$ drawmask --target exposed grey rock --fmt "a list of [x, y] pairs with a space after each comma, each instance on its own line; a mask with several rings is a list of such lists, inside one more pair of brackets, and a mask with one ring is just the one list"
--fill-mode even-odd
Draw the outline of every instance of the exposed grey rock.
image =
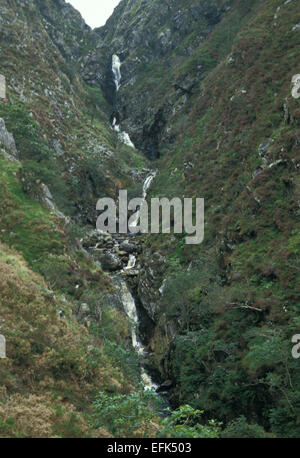
[[70, 223], [70, 218], [65, 216], [62, 212], [59, 211], [55, 203], [52, 195], [48, 187], [48, 186], [43, 183], [41, 183], [40, 187], [41, 191], [40, 200], [48, 207], [51, 212], [64, 221], [66, 225]]
[[122, 266], [121, 262], [119, 258], [116, 254], [109, 252], [106, 253], [100, 257], [100, 260], [102, 267], [104, 270], [113, 271], [119, 270]]
[[1, 117], [0, 120], [0, 147], [2, 147], [10, 153], [15, 157], [17, 158], [17, 150], [14, 138], [12, 134], [8, 132], [6, 128], [5, 122]]
[[164, 277], [165, 267], [165, 258], [158, 251], [151, 255], [150, 251], [146, 250], [144, 253], [142, 260], [142, 268], [140, 272], [138, 290], [139, 296], [143, 306], [149, 315], [151, 319], [156, 320], [159, 310], [159, 303], [161, 295], [160, 291], [162, 279]]
[[141, 247], [136, 244], [129, 242], [131, 241], [126, 240], [120, 244], [120, 250], [131, 254], [136, 253], [140, 253], [141, 251]]
[[53, 147], [57, 156], [60, 157], [64, 155], [64, 151], [61, 143], [60, 140], [56, 139], [54, 139], [52, 143], [53, 145]]
[[6, 358], [6, 340], [4, 336], [0, 334], [0, 359]]
[[269, 147], [270, 145], [270, 139], [268, 139], [265, 141], [261, 144], [260, 143], [259, 150], [259, 155], [260, 157], [264, 157], [265, 153]]
[[127, 270], [124, 270], [122, 273], [123, 276], [126, 277], [133, 277], [138, 276], [140, 271], [138, 270], [140, 269], [131, 269]]
[[87, 303], [83, 303], [80, 305], [79, 312], [80, 314], [86, 316], [87, 314], [88, 316], [90, 312], [90, 308], [88, 304]]
[[6, 83], [5, 76], [4, 76], [0, 74], [0, 99], [5, 99], [6, 97]]

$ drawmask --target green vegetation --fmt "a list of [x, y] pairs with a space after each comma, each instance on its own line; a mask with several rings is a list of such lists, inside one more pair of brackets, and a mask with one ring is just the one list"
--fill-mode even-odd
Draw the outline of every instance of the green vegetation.
[[140, 391], [130, 393], [129, 395], [113, 396], [107, 396], [104, 392], [100, 392], [94, 404], [95, 409], [97, 413], [95, 414], [97, 427], [103, 426], [107, 427], [113, 436], [118, 437], [154, 437], [155, 433], [159, 426], [153, 422], [153, 408], [150, 403], [155, 403], [155, 395], [150, 391], [143, 391], [142, 387]]
[[[299, 363], [291, 357], [291, 337], [299, 332], [299, 207], [299, 180], [295, 164], [299, 156], [299, 103], [291, 97], [291, 79], [298, 65], [294, 49], [299, 45], [299, 34], [292, 31], [295, 22], [292, 2], [283, 6], [281, 1], [248, 2], [239, 0], [203, 42], [196, 44], [194, 31], [189, 32], [180, 46], [150, 68], [150, 78], [167, 63], [174, 62], [172, 68], [151, 91], [149, 99], [142, 99], [155, 111], [163, 106], [169, 129], [177, 141], [166, 146], [162, 134], [159, 170], [149, 197], [204, 197], [206, 209], [205, 241], [201, 246], [186, 246], [182, 237], [151, 236], [146, 239], [148, 257], [157, 252], [166, 257], [166, 267], [162, 274], [150, 265], [155, 274], [166, 280], [163, 297], [157, 305], [156, 330], [152, 342], [156, 367], [168, 367], [165, 377], [172, 378], [171, 400], [176, 405], [187, 405], [205, 412], [204, 419], [213, 418], [222, 422], [225, 437], [299, 437]], [[175, 115], [168, 112], [168, 103], [181, 103], [182, 94], [174, 93], [174, 81], [181, 83], [187, 81], [192, 88], [185, 104]], [[147, 69], [142, 72], [136, 87], [142, 86]], [[181, 55], [189, 45], [193, 48], [188, 58]], [[279, 5], [281, 9], [276, 22], [273, 15]], [[175, 336], [168, 335], [168, 328], [176, 329]], [[261, 147], [266, 141], [268, 145], [262, 154]], [[288, 111], [288, 119], [284, 114], [284, 105]]]
[[[108, 122], [110, 108], [104, 98], [101, 90], [89, 87], [80, 79], [78, 63], [69, 61], [67, 55], [73, 52], [80, 38], [80, 53], [94, 48], [93, 38], [77, 23], [77, 13], [70, 21], [61, 15], [59, 5], [46, 1], [20, 8], [14, 5], [1, 9], [0, 16], [9, 27], [10, 41], [5, 40], [1, 29], [0, 66], [6, 77], [8, 101], [0, 104], [0, 115], [15, 138], [19, 160], [15, 161], [1, 149], [0, 154], [0, 259], [1, 283], [0, 287], [1, 331], [7, 338], [7, 358], [0, 361], [0, 437], [106, 437], [110, 433], [105, 428], [95, 429], [93, 422], [93, 402], [99, 389], [111, 395], [128, 395], [140, 381], [138, 360], [130, 344], [130, 326], [121, 310], [113, 306], [113, 288], [109, 278], [81, 248], [79, 240], [89, 229], [86, 224], [94, 224], [96, 200], [104, 194], [114, 195], [116, 186], [128, 187], [133, 184], [128, 172], [134, 167], [142, 168], [148, 161], [137, 151], [130, 155], [126, 147], [120, 148]], [[57, 207], [67, 215], [80, 215], [76, 223], [72, 220], [69, 224], [46, 202], [43, 184], [48, 186]], [[54, 43], [56, 30], [60, 30], [66, 41], [60, 50]], [[42, 13], [46, 15], [49, 29], [45, 31]], [[87, 315], [80, 311], [83, 303], [88, 307]], [[14, 23], [17, 14], [19, 19]]]
[[214, 420], [210, 420], [206, 426], [200, 423], [203, 411], [197, 410], [188, 405], [184, 405], [177, 410], [170, 412], [170, 416], [166, 417], [162, 422], [163, 428], [158, 437], [183, 438], [219, 438], [221, 429], [220, 430], [221, 424], [217, 424]]
[[2, 172], [0, 179], [1, 198], [0, 207], [1, 235], [1, 240], [22, 252], [25, 258], [31, 265], [50, 251], [54, 253], [62, 252], [63, 249], [61, 229], [55, 224], [54, 219], [39, 203], [30, 199], [22, 190], [22, 185], [18, 179], [18, 173], [21, 166], [15, 163], [6, 161], [0, 157], [0, 164]]
[[206, 426], [200, 423], [203, 412], [199, 410], [195, 410], [190, 405], [185, 405], [174, 411], [167, 409], [165, 418], [161, 419], [158, 415], [154, 418], [153, 410], [160, 411], [160, 401], [156, 394], [150, 391], [144, 391], [142, 387], [140, 391], [133, 392], [129, 395], [115, 396], [108, 396], [104, 393], [100, 392], [94, 404], [96, 423], [96, 427], [106, 426], [115, 437], [147, 437], [170, 438], [220, 438], [221, 426], [211, 419]]
[[[141, 1], [121, 2], [105, 29], [91, 33], [74, 10], [62, 11], [60, 2], [35, 0], [20, 8], [14, 1], [0, 10], [0, 65], [8, 84], [8, 100], [0, 103], [0, 116], [15, 139], [20, 160], [9, 157], [4, 150], [0, 150], [0, 327], [7, 340], [7, 359], [0, 360], [0, 437], [227, 437], [300, 437], [300, 391], [299, 362], [291, 356], [292, 336], [299, 333], [299, 266], [300, 244], [299, 208], [300, 190], [299, 167], [300, 120], [299, 100], [291, 97], [291, 79], [299, 70], [299, 30], [295, 28], [299, 4], [280, 0], [215, 0], [209, 3], [203, 0]], [[145, 307], [152, 313], [153, 304], [146, 301], [164, 284], [163, 293], [156, 301], [148, 347], [152, 354], [149, 364], [162, 379], [170, 381], [169, 398], [175, 409], [162, 418], [157, 396], [140, 388], [140, 359], [132, 349], [130, 324], [117, 305], [111, 280], [82, 248], [80, 241], [96, 220], [95, 204], [99, 197], [115, 197], [119, 189], [128, 189], [130, 198], [141, 193], [141, 183], [132, 177], [150, 167], [159, 169], [148, 197], [205, 197], [205, 242], [200, 246], [187, 246], [183, 236], [155, 235], [143, 238], [142, 272]], [[81, 75], [104, 86], [111, 49], [124, 49], [122, 70], [130, 76], [120, 92], [120, 111], [147, 153], [161, 154], [154, 167], [140, 151], [122, 145], [108, 123], [112, 111], [101, 88], [87, 85]], [[48, 186], [59, 210], [73, 219], [69, 222], [46, 202], [44, 184]]]

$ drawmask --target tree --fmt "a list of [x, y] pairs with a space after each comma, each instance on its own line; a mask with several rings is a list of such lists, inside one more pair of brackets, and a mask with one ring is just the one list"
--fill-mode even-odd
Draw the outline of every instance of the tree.
[[199, 423], [203, 411], [194, 409], [189, 405], [184, 405], [172, 412], [169, 409], [170, 415], [161, 422], [163, 427], [159, 437], [182, 438], [220, 438], [221, 424], [211, 419], [206, 426]]

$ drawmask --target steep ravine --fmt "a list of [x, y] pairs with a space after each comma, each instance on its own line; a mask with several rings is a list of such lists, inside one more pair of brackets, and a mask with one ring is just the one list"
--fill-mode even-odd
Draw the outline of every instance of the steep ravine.
[[[296, 0], [150, 0], [122, 0], [104, 28], [91, 31], [80, 17], [64, 0], [2, 0], [0, 12], [1, 70], [7, 81], [7, 100], [0, 101], [0, 117], [16, 140], [17, 156], [8, 144], [1, 148], [0, 204], [1, 332], [9, 342], [12, 365], [0, 375], [7, 418], [19, 418], [21, 410], [27, 423], [18, 430], [8, 424], [0, 425], [0, 435], [31, 435], [35, 419], [41, 420], [34, 409], [28, 421], [28, 396], [42, 394], [41, 413], [54, 407], [54, 392], [68, 409], [69, 401], [80, 416], [91, 408], [96, 388], [110, 394], [129, 393], [137, 384], [139, 359], [146, 386], [159, 384], [158, 392], [167, 389], [169, 402], [175, 408], [187, 405], [204, 412], [204, 419], [221, 421], [229, 437], [264, 437], [265, 432], [280, 437], [299, 437], [300, 380], [298, 360], [292, 357], [292, 337], [299, 334], [300, 178], [300, 112], [295, 83], [299, 73], [300, 2]], [[83, 232], [96, 226], [96, 201], [103, 196], [115, 199], [119, 189], [127, 189], [130, 198], [140, 196], [143, 182], [149, 197], [205, 197], [205, 238], [200, 246], [187, 246], [182, 235], [153, 234], [138, 236]], [[136, 348], [140, 358], [133, 358], [128, 346]], [[45, 291], [44, 279], [52, 291]], [[158, 169], [154, 182], [151, 171]], [[83, 427], [77, 435], [86, 435]]]
[[[156, 319], [156, 311], [162, 291], [161, 277], [164, 260], [157, 252], [147, 260], [142, 247], [138, 247], [139, 260], [136, 259], [138, 254], [131, 245], [129, 257], [127, 266], [123, 268], [121, 272], [113, 276], [113, 283], [117, 285], [125, 313], [133, 324], [132, 333], [133, 346], [139, 354], [144, 356], [144, 365], [141, 366], [143, 383], [148, 388], [162, 392], [165, 397], [166, 392], [174, 383], [168, 379], [167, 361], [161, 365], [161, 353], [167, 349], [172, 337], [173, 332], [172, 323], [161, 323], [155, 327]], [[111, 57], [111, 73], [115, 90], [113, 100], [113, 110], [111, 116], [111, 127], [117, 134], [120, 141], [135, 149], [128, 133], [121, 130], [121, 116], [119, 110], [119, 92], [122, 85], [121, 58], [115, 54]], [[152, 171], [145, 177], [143, 185], [143, 200], [147, 200], [147, 193], [154, 181], [157, 171]], [[111, 260], [115, 258], [120, 246], [120, 236], [114, 242], [112, 251], [106, 254]], [[140, 325], [143, 320], [143, 338], [150, 353], [146, 352], [137, 333]], [[137, 226], [139, 219], [139, 212], [137, 212], [135, 219], [131, 224], [132, 229]], [[130, 234], [130, 240], [129, 245], [133, 243], [139, 243], [138, 238]], [[158, 382], [162, 383], [160, 386], [153, 382], [149, 373], [154, 374]], [[158, 147], [150, 156], [154, 162], [157, 158]], [[120, 264], [115, 260], [115, 268], [120, 270]], [[123, 241], [122, 248], [126, 250], [127, 241]], [[160, 349], [156, 345], [157, 338], [161, 342]], [[137, 311], [136, 302], [139, 304], [139, 315]], [[101, 267], [105, 269], [105, 262]], [[154, 272], [159, 273], [156, 278]]]
[[[151, 376], [145, 368], [147, 365], [148, 352], [142, 342], [139, 329], [140, 323], [140, 314], [146, 314], [146, 310], [140, 310], [139, 314], [133, 292], [131, 292], [132, 284], [137, 282], [140, 270], [140, 255], [142, 250], [139, 239], [139, 235], [135, 235], [130, 233], [121, 235], [105, 233], [97, 230], [87, 235], [83, 242], [84, 246], [93, 257], [109, 275], [112, 283], [123, 307], [125, 313], [130, 322], [132, 330], [132, 346], [141, 358], [141, 378], [145, 388], [156, 391], [159, 389], [159, 385], [153, 381]], [[147, 192], [152, 183], [155, 176], [155, 172], [150, 172], [145, 178], [143, 186], [143, 201], [147, 196]], [[139, 218], [139, 212], [137, 212], [131, 227], [137, 226]]]
[[[148, 355], [139, 335], [139, 318], [136, 305], [135, 300], [131, 291], [128, 279], [139, 276], [140, 266], [138, 257], [141, 252], [141, 247], [138, 240], [138, 237], [131, 233], [122, 235], [116, 234], [104, 234], [98, 231], [92, 233], [91, 241], [97, 244], [88, 247], [92, 252], [96, 250], [103, 250], [103, 256], [100, 260], [100, 264], [103, 270], [109, 272], [112, 283], [115, 287], [118, 295], [123, 306], [124, 311], [130, 322], [132, 330], [132, 345], [140, 357], [146, 359]], [[119, 121], [118, 104], [118, 93], [121, 86], [121, 62], [119, 56], [113, 54], [111, 62], [111, 67], [115, 89], [113, 111], [111, 117], [111, 127], [117, 134], [119, 140], [131, 148], [135, 148], [127, 132], [122, 131]], [[142, 363], [141, 362], [141, 378], [146, 390], [147, 389], [158, 391], [159, 385], [154, 382]], [[147, 192], [155, 178], [156, 172], [150, 171], [146, 176], [143, 183], [143, 201], [145, 201], [147, 196]], [[130, 229], [137, 226], [139, 219], [139, 210], [131, 224]]]

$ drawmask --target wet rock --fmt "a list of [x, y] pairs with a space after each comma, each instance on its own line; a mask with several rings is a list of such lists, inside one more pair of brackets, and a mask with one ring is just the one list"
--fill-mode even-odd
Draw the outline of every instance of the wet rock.
[[136, 253], [140, 253], [141, 251], [141, 247], [136, 244], [131, 242], [127, 240], [125, 240], [125, 241], [121, 243], [120, 248], [121, 251], [131, 254]]
[[158, 387], [157, 392], [164, 392], [172, 388], [173, 387], [173, 383], [172, 380], [167, 380], [164, 382]]
[[155, 321], [159, 313], [159, 302], [161, 295], [159, 289], [161, 288], [162, 278], [164, 278], [165, 266], [165, 258], [158, 252], [151, 254], [150, 250], [146, 250], [143, 255], [141, 262], [142, 267], [140, 272], [138, 289], [138, 293], [143, 306], [151, 318]]
[[100, 261], [103, 269], [109, 271], [114, 271], [119, 270], [122, 266], [122, 264], [119, 258], [116, 254], [109, 252], [108, 252], [101, 256], [101, 257]]
[[109, 244], [113, 247], [114, 243], [113, 239], [110, 234], [101, 232], [102, 231], [94, 230], [87, 234], [82, 241], [82, 245], [86, 248], [97, 247], [97, 248], [106, 246]]
[[259, 155], [260, 157], [264, 157], [266, 152], [268, 149], [270, 145], [270, 139], [268, 139], [265, 141], [261, 144], [260, 143], [259, 150]]
[[128, 277], [138, 276], [139, 274], [139, 270], [137, 269], [130, 269], [128, 270], [124, 270], [122, 273], [123, 276]]

